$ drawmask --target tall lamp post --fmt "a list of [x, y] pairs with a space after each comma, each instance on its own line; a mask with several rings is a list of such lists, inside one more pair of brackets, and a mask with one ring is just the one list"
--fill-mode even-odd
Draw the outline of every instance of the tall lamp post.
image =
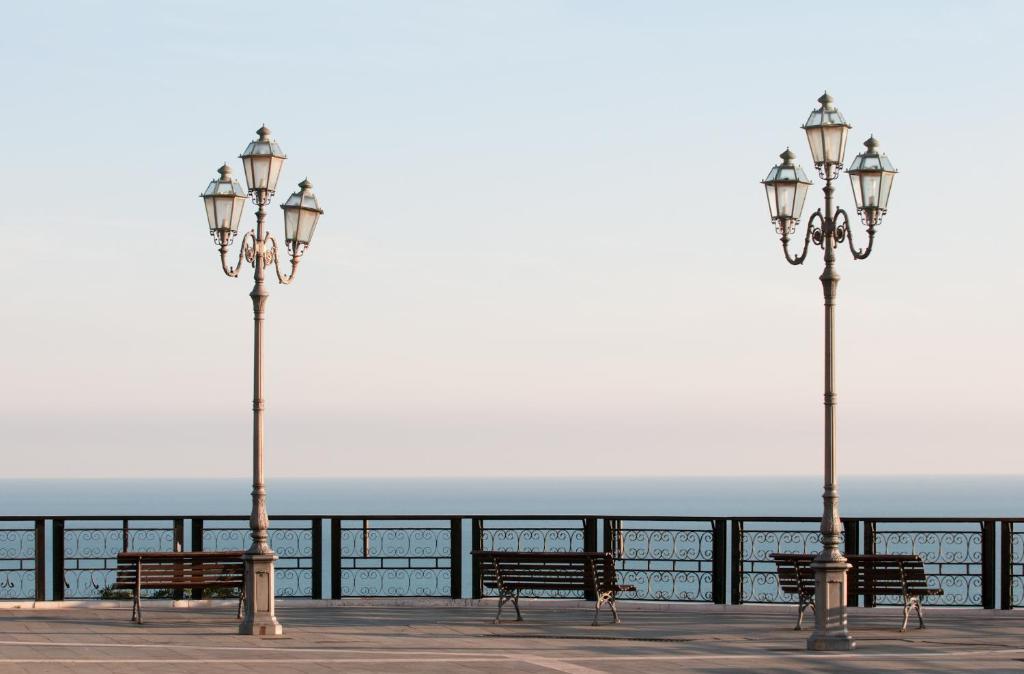
[[[253, 464], [252, 507], [250, 519], [251, 544], [245, 553], [245, 583], [244, 616], [239, 630], [242, 635], [281, 635], [282, 627], [275, 616], [274, 563], [278, 558], [269, 545], [264, 466], [263, 330], [266, 303], [269, 293], [264, 283], [265, 271], [272, 264], [279, 283], [288, 284], [293, 280], [299, 263], [310, 242], [322, 210], [308, 180], [303, 180], [296, 191], [281, 206], [284, 213], [285, 247], [290, 258], [290, 271], [286, 274], [281, 272], [279, 247], [275, 238], [265, 230], [265, 208], [272, 200], [285, 156], [264, 125], [258, 131], [258, 139], [250, 142], [241, 156], [248, 190], [243, 190], [226, 163], [219, 170], [220, 178], [212, 180], [202, 195], [209, 223], [209, 231], [219, 249], [223, 272], [230, 277], [237, 277], [244, 262], [253, 267], [255, 283], [251, 293], [254, 315], [253, 429]], [[247, 196], [256, 204], [256, 228], [243, 236], [237, 264], [229, 266], [228, 252], [238, 230]]]
[[836, 291], [840, 277], [835, 268], [835, 250], [846, 241], [855, 260], [866, 259], [871, 252], [877, 227], [885, 214], [896, 170], [885, 155], [878, 152], [879, 142], [872, 136], [864, 143], [866, 150], [857, 155], [848, 169], [857, 210], [867, 230], [867, 246], [862, 249], [855, 246], [847, 212], [833, 205], [833, 182], [842, 170], [848, 131], [851, 127], [833, 104], [833, 99], [827, 92], [818, 99], [821, 107], [814, 109], [804, 126], [815, 166], [824, 182], [824, 212], [819, 208], [807, 220], [801, 253], [793, 257], [789, 249], [790, 238], [796, 231], [808, 189], [812, 183], [794, 161], [795, 155], [788, 148], [780, 156], [782, 163], [774, 166], [764, 181], [772, 220], [781, 239], [784, 254], [789, 264], [800, 265], [805, 261], [811, 241], [824, 252], [824, 270], [820, 278], [823, 287], [825, 311], [825, 356], [824, 407], [825, 413], [823, 514], [820, 528], [822, 549], [812, 564], [815, 572], [815, 628], [807, 643], [809, 650], [849, 650], [856, 646], [847, 629], [846, 573], [850, 566], [839, 548], [842, 532], [839, 514], [836, 472], [835, 425], [836, 402], [834, 360], [834, 318]]

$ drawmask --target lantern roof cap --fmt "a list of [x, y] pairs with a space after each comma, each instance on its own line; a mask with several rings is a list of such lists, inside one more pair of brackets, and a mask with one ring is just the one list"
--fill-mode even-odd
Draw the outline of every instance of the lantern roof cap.
[[771, 184], [781, 182], [811, 184], [811, 182], [806, 175], [801, 167], [793, 162], [796, 156], [788, 147], [784, 152], [779, 155], [783, 163], [773, 166], [768, 175], [762, 182], [764, 184]]
[[858, 154], [851, 163], [847, 173], [853, 174], [864, 173], [868, 173], [889, 172], [893, 173], [898, 172], [886, 155], [879, 151], [880, 143], [872, 134], [863, 144], [867, 150]]
[[225, 196], [244, 197], [245, 193], [238, 181], [234, 178], [232, 169], [226, 162], [217, 170], [220, 177], [211, 180], [207, 188], [201, 196], [205, 198]]
[[287, 158], [276, 141], [271, 138], [271, 130], [264, 125], [257, 130], [258, 138], [250, 142], [240, 156], [240, 158], [244, 158], [254, 156], [272, 156], [282, 158]]
[[853, 128], [845, 119], [841, 112], [834, 106], [834, 98], [826, 91], [817, 100], [820, 106], [812, 111], [802, 128], [806, 129], [810, 128], [834, 126], [844, 126], [848, 128]]

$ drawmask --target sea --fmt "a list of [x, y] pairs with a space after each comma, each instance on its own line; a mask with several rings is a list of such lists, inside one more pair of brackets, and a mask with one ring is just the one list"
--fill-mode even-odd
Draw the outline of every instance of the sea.
[[[822, 478], [813, 476], [679, 476], [675, 477], [529, 477], [391, 478], [385, 477], [273, 478], [267, 484], [270, 515], [650, 515], [740, 517], [768, 516], [820, 517]], [[0, 479], [0, 516], [149, 515], [248, 515], [250, 483], [245, 479], [195, 478], [97, 479]], [[840, 481], [840, 509], [844, 517], [1024, 517], [1024, 475], [888, 475], [882, 476], [850, 475]]]

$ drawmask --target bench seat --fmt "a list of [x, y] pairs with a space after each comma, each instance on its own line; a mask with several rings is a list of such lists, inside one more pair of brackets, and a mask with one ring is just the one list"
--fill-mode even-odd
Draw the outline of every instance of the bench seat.
[[594, 626], [598, 624], [600, 610], [606, 603], [612, 611], [614, 623], [620, 622], [615, 604], [616, 593], [635, 591], [635, 586], [617, 583], [615, 561], [612, 553], [590, 552], [529, 552], [473, 551], [472, 555], [479, 566], [482, 583], [485, 588], [495, 590], [499, 593], [498, 612], [494, 622], [498, 624], [504, 604], [511, 602], [516, 611], [517, 620], [522, 621], [518, 600], [522, 591], [579, 591], [592, 594], [595, 600]]

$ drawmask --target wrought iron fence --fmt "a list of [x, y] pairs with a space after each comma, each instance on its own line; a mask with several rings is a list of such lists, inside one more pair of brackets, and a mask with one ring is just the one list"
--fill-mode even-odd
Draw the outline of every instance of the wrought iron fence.
[[0, 522], [0, 599], [31, 599], [44, 591], [45, 575], [42, 560], [44, 553], [44, 519], [16, 520]]
[[337, 598], [349, 596], [368, 597], [461, 597], [461, 518], [371, 518], [351, 519], [336, 517], [331, 519], [332, 561], [332, 597]]
[[[490, 516], [472, 519], [472, 537], [474, 549], [483, 550], [529, 552], [576, 552], [597, 549], [597, 517], [547, 516]], [[551, 598], [581, 598], [586, 594], [567, 590], [537, 590], [523, 592], [521, 596]], [[476, 559], [473, 563], [473, 597], [497, 596], [496, 590], [483, 587]]]
[[635, 586], [637, 590], [620, 595], [622, 599], [634, 599], [662, 601], [720, 601], [724, 596], [724, 573], [716, 573], [724, 567], [725, 545], [725, 520], [674, 518], [630, 519], [604, 518], [604, 549], [613, 553], [617, 560], [618, 577], [621, 583]]
[[[794, 598], [779, 592], [772, 552], [812, 553], [821, 548], [816, 518], [737, 518], [564, 515], [412, 516], [314, 515], [271, 517], [270, 544], [279, 557], [276, 567], [276, 591], [279, 597], [491, 597], [469, 552], [473, 549], [523, 551], [604, 551], [614, 554], [621, 582], [638, 588], [621, 599], [731, 603], [792, 603]], [[126, 550], [148, 551], [245, 549], [249, 544], [248, 517], [212, 516], [146, 516], [0, 517], [0, 600], [46, 600], [116, 598], [122, 595], [113, 586], [117, 553]], [[844, 518], [844, 547], [847, 554], [920, 554], [930, 582], [946, 591], [930, 602], [946, 605], [1008, 608], [1024, 605], [1024, 518]], [[851, 586], [849, 604], [871, 606], [895, 602], [893, 597], [856, 596]], [[584, 597], [585, 593], [559, 592], [536, 596]], [[178, 591], [157, 596], [184, 596]]]
[[[138, 517], [117, 519], [105, 517], [83, 517], [72, 519], [55, 519], [53, 523], [54, 561], [60, 560], [60, 569], [55, 569], [53, 595], [55, 599], [118, 598], [121, 594], [114, 587], [117, 553], [124, 551], [173, 551], [183, 549], [183, 518]], [[161, 591], [146, 591], [149, 596], [161, 596]], [[181, 597], [179, 591], [170, 596]]]
[[[297, 597], [312, 598], [321, 596], [322, 573], [321, 569], [322, 533], [322, 519], [313, 517], [285, 517], [270, 517], [270, 527], [268, 531], [268, 542], [279, 558], [275, 565], [275, 594], [280, 597]], [[206, 551], [246, 550], [251, 544], [251, 536], [247, 517], [219, 518], [192, 518], [192, 549]]]
[[[924, 563], [930, 586], [943, 589], [943, 594], [923, 598], [924, 603], [952, 606], [980, 606], [994, 603], [995, 539], [995, 521], [987, 520], [954, 522], [921, 520], [912, 523], [889, 520], [866, 521], [864, 535], [864, 549], [867, 554], [918, 554]], [[902, 598], [893, 596], [876, 596], [865, 599], [870, 604], [902, 604]], [[990, 570], [985, 569], [986, 564], [992, 566]]]
[[1001, 602], [1001, 606], [1005, 608], [1024, 605], [1024, 520], [1003, 520], [1001, 528]]
[[[809, 518], [752, 518], [743, 520], [737, 519], [732, 520], [732, 603], [789, 603], [792, 599], [781, 592], [777, 580], [772, 553], [787, 553], [806, 554], [816, 552], [821, 549], [819, 527], [821, 521]], [[846, 552], [856, 552], [847, 545]], [[844, 532], [843, 541], [846, 546], [847, 536]]]

